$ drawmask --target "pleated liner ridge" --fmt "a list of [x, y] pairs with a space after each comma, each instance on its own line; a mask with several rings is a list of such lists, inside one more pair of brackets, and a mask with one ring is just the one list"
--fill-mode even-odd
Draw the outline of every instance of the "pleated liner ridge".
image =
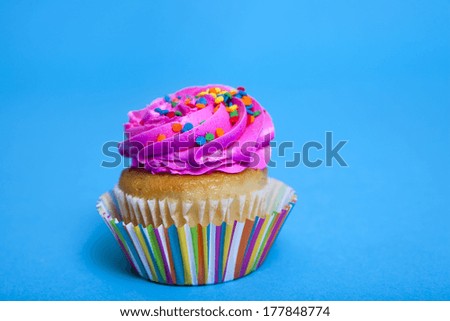
[[[210, 223], [206, 225], [197, 224], [190, 227], [188, 217], [183, 225], [172, 224], [166, 226], [164, 220], [157, 227], [150, 222], [144, 222], [143, 216], [139, 214], [145, 200], [129, 197], [117, 188], [102, 195], [97, 203], [97, 209], [114, 236], [132, 267], [140, 276], [155, 282], [177, 285], [196, 285], [221, 283], [242, 277], [257, 269], [264, 261], [286, 218], [296, 202], [297, 198], [293, 189], [279, 181], [270, 178], [263, 195], [258, 195], [265, 200], [259, 207], [257, 214], [250, 220], [248, 215], [227, 213], [232, 209], [222, 205], [230, 204], [229, 200], [221, 203], [224, 221], [220, 224]], [[133, 211], [135, 219], [124, 219], [124, 215], [131, 216]], [[234, 217], [240, 218], [233, 221], [226, 220]], [[150, 203], [149, 208], [156, 205]], [[254, 208], [248, 209], [253, 212]]]

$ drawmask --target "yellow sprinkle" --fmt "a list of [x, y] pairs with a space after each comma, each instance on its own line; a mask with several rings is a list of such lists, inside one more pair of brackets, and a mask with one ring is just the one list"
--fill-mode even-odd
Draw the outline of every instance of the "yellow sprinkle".
[[216, 93], [222, 92], [220, 91], [222, 90], [218, 87], [215, 88]]
[[197, 96], [201, 96], [200, 97], [205, 95], [208, 93], [204, 91], [199, 93], [198, 92]]
[[237, 110], [237, 105], [235, 104], [231, 106], [226, 108], [226, 111], [229, 112], [229, 113], [234, 111]]
[[210, 93], [211, 96], [215, 98], [218, 96], [214, 93]]
[[218, 104], [224, 101], [224, 100], [223, 96], [220, 96], [215, 99], [215, 103]]

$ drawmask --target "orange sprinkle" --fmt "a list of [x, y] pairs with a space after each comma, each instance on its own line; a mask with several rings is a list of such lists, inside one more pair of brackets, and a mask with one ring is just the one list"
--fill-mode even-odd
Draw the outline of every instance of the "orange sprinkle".
[[198, 109], [202, 109], [206, 107], [206, 105], [204, 104], [196, 104], [196, 106]]
[[159, 142], [164, 140], [165, 138], [166, 140], [166, 135], [162, 134], [159, 134], [157, 138], [158, 143]]
[[250, 97], [248, 96], [244, 96], [243, 95], [242, 100], [246, 106], [251, 105], [252, 103], [252, 101]]
[[221, 128], [217, 128], [216, 131], [216, 136], [219, 137], [223, 136], [224, 134], [224, 130]]
[[231, 89], [230, 94], [234, 96], [235, 95], [237, 94], [237, 90], [232, 90]]
[[182, 129], [182, 124], [178, 123], [173, 123], [172, 126], [172, 130], [177, 133], [181, 131]]
[[255, 118], [253, 115], [249, 115], [248, 122], [250, 124], [254, 122]]
[[191, 101], [191, 99], [190, 98], [186, 98], [185, 100], [185, 104], [189, 104]]

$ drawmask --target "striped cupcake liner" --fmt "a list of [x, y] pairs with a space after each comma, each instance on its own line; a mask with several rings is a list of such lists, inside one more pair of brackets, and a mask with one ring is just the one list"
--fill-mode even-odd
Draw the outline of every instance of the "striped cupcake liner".
[[121, 217], [118, 202], [113, 191], [108, 192], [102, 195], [97, 204], [97, 209], [114, 236], [133, 269], [142, 277], [155, 282], [174, 285], [193, 285], [214, 284], [228, 281], [242, 277], [257, 269], [264, 261], [283, 224], [296, 202], [296, 196], [294, 190], [288, 186], [270, 177], [266, 207], [266, 212], [252, 220], [247, 219], [242, 222], [235, 221], [230, 224], [224, 223], [220, 225], [210, 224], [206, 226], [199, 225], [192, 227], [186, 224], [180, 227], [149, 226], [126, 224], [116, 217]]

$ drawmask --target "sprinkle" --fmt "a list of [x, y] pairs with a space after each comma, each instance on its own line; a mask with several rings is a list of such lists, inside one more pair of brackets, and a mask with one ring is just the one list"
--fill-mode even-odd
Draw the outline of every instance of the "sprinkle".
[[178, 100], [179, 99], [183, 98], [181, 96], [177, 96]]
[[224, 96], [219, 96], [215, 99], [215, 103], [218, 104], [224, 101]]
[[166, 140], [166, 135], [162, 134], [159, 134], [157, 137], [157, 141], [159, 142], [164, 140], [165, 138]]
[[191, 103], [187, 103], [187, 105], [191, 108], [196, 108], [196, 106], [195, 105]]
[[212, 87], [208, 89], [210, 94], [211, 93], [217, 94], [219, 92], [215, 90], [217, 89], [213, 87]]
[[208, 140], [208, 142], [213, 140], [215, 138], [213, 134], [211, 133], [207, 133], [205, 136], [207, 142]]
[[174, 102], [171, 102], [172, 107], [175, 107], [178, 103], [176, 101], [172, 101]]
[[244, 91], [241, 91], [241, 90], [237, 93], [242, 96], [246, 96], [248, 94]]
[[171, 100], [169, 96], [167, 94], [164, 98], [166, 102], [171, 102]]
[[172, 130], [177, 133], [181, 131], [183, 128], [182, 124], [178, 123], [173, 123], [172, 126]]
[[234, 90], [234, 89], [230, 91], [230, 93], [233, 97], [234, 96], [237, 94], [237, 90]]
[[250, 115], [254, 115], [254, 112], [252, 110], [248, 109], [247, 108], [247, 113]]
[[175, 115], [179, 116], [183, 116], [182, 115], [181, 111], [175, 111]]
[[202, 104], [206, 105], [207, 104], [207, 100], [203, 97], [199, 98], [196, 102], [196, 104]]
[[221, 90], [219, 87], [215, 87], [215, 90], [217, 93], [222, 91]]
[[195, 106], [199, 109], [202, 109], [206, 107], [206, 105], [205, 104], [201, 104], [197, 103]]
[[223, 136], [224, 134], [224, 130], [221, 128], [217, 128], [216, 131], [216, 136], [219, 137]]
[[248, 118], [248, 124], [250, 124], [254, 122], [255, 118], [253, 115], [250, 115]]
[[251, 105], [252, 103], [252, 99], [248, 96], [244, 96], [243, 95], [242, 100], [246, 106]]
[[204, 123], [206, 121], [204, 120], [203, 120], [199, 122], [200, 125]]
[[184, 125], [181, 131], [183, 133], [192, 129], [193, 129], [193, 124], [191, 123], [188, 123], [184, 124]]
[[185, 100], [185, 104], [189, 104], [191, 100], [190, 98], [186, 98]]
[[165, 115], [169, 113], [169, 111], [167, 110], [161, 110], [160, 114], [163, 115]]
[[232, 112], [237, 110], [237, 105], [235, 104], [231, 106], [226, 108], [227, 113], [228, 112]]
[[232, 111], [229, 115], [230, 115], [230, 117], [238, 116], [238, 114], [237, 110]]
[[163, 111], [159, 108], [155, 108], [155, 110], [154, 111], [161, 114], [161, 111]]
[[249, 104], [251, 105], [247, 105], [246, 108], [249, 109], [253, 108], [253, 104]]
[[236, 89], [240, 91], [244, 91], [245, 93], [245, 88], [241, 86], [236, 88]]
[[254, 116], [256, 117], [261, 114], [261, 111], [259, 110], [254, 112]]
[[167, 115], [169, 118], [173, 118], [175, 116], [175, 112], [171, 111], [167, 113]]
[[238, 120], [240, 118], [237, 116], [232, 116], [234, 117], [230, 117], [230, 123], [234, 125]]
[[204, 136], [198, 136], [195, 141], [197, 144], [197, 145], [201, 146], [205, 144], [207, 140], [206, 139]]

